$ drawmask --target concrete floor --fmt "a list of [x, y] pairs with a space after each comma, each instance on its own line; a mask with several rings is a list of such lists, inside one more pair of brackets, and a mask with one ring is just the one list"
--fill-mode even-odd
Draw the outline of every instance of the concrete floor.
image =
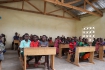
[[[94, 60], [95, 64], [90, 64], [83, 66], [78, 67], [70, 63], [69, 64], [66, 60], [65, 61], [66, 57], [64, 57], [61, 59], [60, 59], [56, 57], [55, 58], [55, 70], [105, 70], [105, 62], [104, 61]], [[2, 63], [2, 70], [22, 70], [21, 64], [17, 55], [17, 52], [15, 51], [7, 51], [5, 55], [5, 59]], [[30, 69], [26, 69], [29, 70], [44, 70], [44, 66], [42, 65], [43, 66], [39, 66], [39, 68], [35, 68], [33, 67]], [[83, 62], [81, 63], [79, 64], [86, 64]]]

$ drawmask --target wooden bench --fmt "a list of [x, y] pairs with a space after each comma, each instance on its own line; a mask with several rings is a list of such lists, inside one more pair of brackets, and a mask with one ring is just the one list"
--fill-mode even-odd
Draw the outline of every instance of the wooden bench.
[[37, 48], [24, 48], [24, 62], [21, 57], [20, 60], [21, 60], [23, 67], [23, 69], [26, 70], [26, 62], [27, 58], [26, 60], [27, 56], [40, 55], [50, 55], [50, 66], [52, 69], [53, 70], [54, 70], [54, 59], [56, 52], [56, 48], [54, 47], [49, 47], [43, 48], [45, 47], [41, 47]]
[[62, 49], [65, 48], [69, 48], [69, 44], [59, 44], [59, 56], [57, 57], [62, 58]]
[[105, 61], [104, 60], [103, 58], [104, 54], [105, 46], [100, 46], [99, 49], [99, 60]]
[[16, 44], [15, 46], [16, 42], [19, 46], [20, 44], [19, 40], [14, 40], [14, 51], [16, 48]]
[[[84, 52], [90, 52], [90, 55], [89, 62], [94, 64], [93, 58], [94, 60], [94, 55], [95, 47], [91, 47], [93, 46], [89, 47], [91, 46], [87, 47], [76, 47], [75, 58], [73, 65], [74, 64], [78, 66], [80, 66], [79, 61], [79, 53]], [[70, 59], [71, 54], [68, 53], [67, 60], [69, 62], [71, 62]]]

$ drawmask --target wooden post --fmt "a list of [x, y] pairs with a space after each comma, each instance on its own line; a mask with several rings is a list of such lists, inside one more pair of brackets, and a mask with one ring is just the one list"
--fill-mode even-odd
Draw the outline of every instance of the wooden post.
[[26, 70], [26, 56], [24, 56], [24, 70]]
[[90, 55], [89, 62], [94, 64], [93, 60], [94, 56], [94, 52], [90, 52]]
[[51, 63], [50, 62], [51, 66], [52, 70], [54, 70], [54, 55], [51, 55], [51, 57], [50, 61]]
[[105, 60], [103, 58], [104, 55], [103, 50], [104, 52], [103, 46], [100, 46], [99, 49], [99, 60], [103, 60], [101, 61]]
[[78, 66], [79, 66], [79, 47], [77, 47], [76, 50], [75, 56], [75, 60], [74, 64]]
[[0, 62], [0, 70], [2, 70], [1, 61]]
[[63, 48], [59, 47], [59, 58], [62, 58], [62, 49]]
[[71, 54], [68, 53], [66, 61], [67, 60], [69, 62], [70, 62]]

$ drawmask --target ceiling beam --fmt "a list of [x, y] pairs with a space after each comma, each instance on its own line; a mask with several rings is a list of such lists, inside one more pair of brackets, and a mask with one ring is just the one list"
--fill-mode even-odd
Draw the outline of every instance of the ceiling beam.
[[61, 10], [63, 9], [56, 9], [58, 10], [51, 11], [46, 14], [48, 14]]
[[40, 10], [35, 6], [27, 0], [25, 0], [25, 1], [36, 9], [40, 12], [42, 13], [44, 13]]
[[8, 3], [19, 2], [23, 0], [21, 0], [15, 1], [11, 0], [13, 1], [0, 1], [0, 4]]
[[44, 14], [46, 14], [46, 3], [48, 2], [44, 1]]
[[[62, 18], [68, 19], [77, 20], [74, 18], [66, 17], [57, 15], [51, 14], [47, 14], [45, 15], [52, 16]], [[0, 5], [0, 8], [10, 9], [20, 11], [22, 11], [22, 9], [16, 8], [5, 6]], [[23, 9], [24, 12], [28, 12], [40, 14], [44, 14], [42, 12], [34, 11]]]
[[90, 0], [85, 0], [88, 4], [94, 8], [97, 12], [103, 16], [103, 13], [98, 9], [92, 5], [93, 4], [88, 1]]
[[77, 10], [83, 12], [89, 13], [89, 14], [101, 17], [103, 16], [97, 13], [92, 12], [82, 8], [71, 5], [65, 4], [67, 3], [62, 3], [58, 1], [54, 0], [43, 0], [54, 4], [56, 4], [62, 6], [63, 6]]
[[72, 13], [72, 12], [69, 11], [64, 8], [61, 9], [63, 10], [70, 15], [77, 20], [80, 20], [80, 18]]
[[22, 5], [22, 10], [23, 12], [24, 4], [24, 0], [23, 0]]
[[74, 0], [74, 1], [66, 3], [67, 4], [72, 4], [82, 1], [80, 0]]

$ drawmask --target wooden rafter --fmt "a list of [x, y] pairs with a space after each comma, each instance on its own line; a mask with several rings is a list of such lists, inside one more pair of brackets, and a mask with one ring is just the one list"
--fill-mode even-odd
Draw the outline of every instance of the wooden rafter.
[[[67, 17], [57, 15], [51, 14], [47, 14], [45, 15], [52, 16], [62, 18], [70, 19], [75, 20], [77, 19], [73, 18]], [[13, 10], [22, 11], [22, 9], [10, 7], [0, 5], [0, 8], [12, 9]], [[28, 12], [40, 14], [44, 14], [42, 12], [34, 11], [23, 9], [24, 12]]]
[[22, 10], [23, 12], [24, 4], [24, 0], [23, 0], [22, 5]]
[[77, 20], [80, 20], [80, 18], [69, 11], [64, 8], [61, 9], [70, 15]]
[[48, 2], [44, 1], [44, 14], [46, 14], [46, 3]]
[[56, 0], [43, 0], [54, 4], [56, 4], [62, 6], [63, 6], [74, 9], [79, 11], [84, 12], [97, 16], [101, 17], [103, 16], [97, 13], [92, 12], [82, 8], [71, 5], [69, 5], [65, 3], [61, 3], [60, 1]]
[[82, 1], [80, 0], [75, 0], [73, 1], [65, 4], [72, 4]]
[[61, 10], [63, 9], [58, 9], [47, 13], [48, 14]]
[[19, 2], [23, 0], [16, 0], [18, 1], [11, 0], [9, 1], [0, 1], [0, 4], [7, 3]]
[[87, 0], [85, 0], [88, 4], [94, 8], [97, 12], [103, 16], [103, 13], [98, 9], [91, 4], [93, 3], [91, 3]]
[[84, 9], [86, 9], [86, 1], [84, 0]]
[[42, 13], [44, 13], [40, 10], [35, 6], [27, 0], [25, 0], [25, 1], [36, 9], [40, 12]]

